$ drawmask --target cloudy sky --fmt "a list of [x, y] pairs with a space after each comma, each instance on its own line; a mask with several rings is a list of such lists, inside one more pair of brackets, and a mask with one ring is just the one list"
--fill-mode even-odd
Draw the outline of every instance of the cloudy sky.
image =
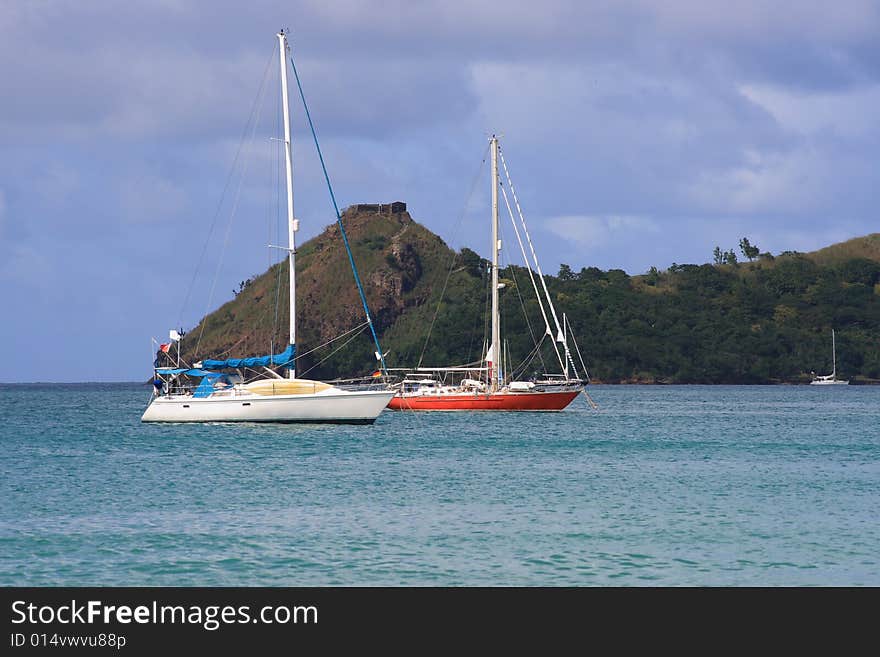
[[[733, 249], [744, 235], [764, 251], [807, 250], [878, 230], [877, 195], [880, 179], [880, 3], [873, 1], [812, 2], [808, 0], [528, 1], [239, 2], [6, 0], [0, 4], [0, 339], [0, 381], [84, 381], [142, 380], [150, 374], [151, 336], [164, 337], [172, 326], [188, 327], [232, 295], [240, 280], [264, 270], [279, 254], [266, 248], [278, 224], [277, 168], [278, 80], [275, 32], [282, 26], [291, 29], [293, 51], [340, 203], [406, 201], [413, 216], [454, 245], [487, 254], [488, 176], [481, 164], [488, 135], [497, 131], [545, 271], [554, 273], [561, 264], [622, 268], [635, 275], [655, 266], [710, 260], [714, 245]], [[334, 220], [299, 104], [294, 101], [296, 204], [305, 240]]]

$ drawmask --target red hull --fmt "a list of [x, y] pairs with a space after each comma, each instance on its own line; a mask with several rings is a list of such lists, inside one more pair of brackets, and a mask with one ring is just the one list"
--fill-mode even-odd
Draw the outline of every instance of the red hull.
[[465, 394], [410, 396], [404, 397], [397, 396], [393, 397], [387, 408], [394, 410], [457, 411], [474, 411], [487, 410], [510, 411], [560, 411], [569, 405], [581, 391], [563, 391], [561, 392], [514, 392]]

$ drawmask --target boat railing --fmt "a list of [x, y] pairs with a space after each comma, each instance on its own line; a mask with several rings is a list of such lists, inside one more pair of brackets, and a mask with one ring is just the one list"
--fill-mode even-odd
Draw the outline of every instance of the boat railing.
[[400, 385], [400, 383], [395, 376], [381, 376], [377, 377], [372, 376], [366, 377], [328, 380], [327, 383], [339, 389], [356, 392], [383, 390], [388, 390]]

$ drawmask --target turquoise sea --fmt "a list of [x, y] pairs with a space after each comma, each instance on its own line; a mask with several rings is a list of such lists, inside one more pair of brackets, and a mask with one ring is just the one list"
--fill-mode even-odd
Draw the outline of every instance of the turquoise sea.
[[880, 585], [880, 387], [740, 386], [594, 386], [590, 392], [602, 408], [594, 413], [581, 398], [562, 414], [445, 414], [383, 413], [374, 426], [218, 425], [144, 425], [139, 421], [151, 390], [136, 384], [0, 385], [0, 466], [3, 504], [0, 508], [0, 585], [452, 585], [699, 586]]

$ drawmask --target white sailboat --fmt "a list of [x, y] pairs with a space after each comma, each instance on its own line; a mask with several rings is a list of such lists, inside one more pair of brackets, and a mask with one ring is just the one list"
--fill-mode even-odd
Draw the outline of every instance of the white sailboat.
[[[292, 150], [287, 82], [287, 37], [283, 30], [278, 33], [280, 57], [287, 195], [289, 287], [290, 303], [289, 328], [289, 345], [282, 353], [259, 357], [218, 360], [205, 360], [190, 367], [157, 367], [154, 371], [154, 395], [141, 419], [145, 422], [288, 422], [373, 423], [395, 393], [385, 389], [348, 390], [323, 382], [296, 378], [295, 234], [299, 223], [293, 211]], [[263, 371], [261, 377], [246, 382], [244, 372]], [[287, 370], [288, 378], [283, 377], [272, 368]], [[176, 331], [171, 331], [172, 342], [180, 338]], [[185, 381], [199, 381], [198, 385], [187, 385]]]
[[829, 375], [818, 376], [813, 373], [813, 378], [810, 385], [848, 385], [850, 381], [846, 380], [837, 379], [836, 374], [836, 345], [834, 328], [832, 330], [832, 349], [833, 369], [831, 374]]

